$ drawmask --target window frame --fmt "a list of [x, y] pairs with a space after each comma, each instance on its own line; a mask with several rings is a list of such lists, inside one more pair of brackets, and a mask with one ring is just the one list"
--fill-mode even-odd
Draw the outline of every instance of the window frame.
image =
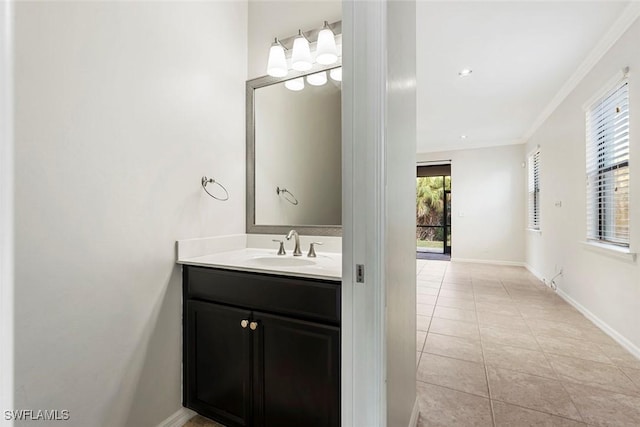
[[[605, 107], [610, 98], [624, 88], [628, 100], [629, 96], [629, 84], [628, 73], [608, 83], [592, 101], [585, 107], [586, 141], [586, 156], [585, 169], [587, 182], [586, 187], [586, 241], [600, 246], [625, 249], [629, 249], [631, 245], [630, 187], [629, 183], [630, 175], [630, 130], [627, 131], [627, 145], [625, 154], [619, 159], [611, 158], [611, 154], [620, 143], [617, 139], [610, 134], [614, 124], [608, 122], [615, 119], [615, 114], [607, 117], [607, 123], [598, 125], [607, 129], [605, 135], [600, 135], [594, 131], [593, 126], [594, 118], [600, 118], [599, 124], [604, 122], [604, 115], [596, 113]], [[615, 194], [617, 190], [614, 177], [607, 175], [626, 169], [627, 187], [626, 207], [627, 215], [627, 233], [622, 239], [611, 240], [611, 229], [616, 229], [613, 222], [618, 210], [615, 206]], [[627, 101], [626, 111], [620, 111], [627, 114], [626, 127], [630, 128], [630, 106]], [[589, 188], [590, 183], [596, 183], [598, 188]], [[613, 212], [607, 211], [613, 206]]]
[[540, 146], [538, 146], [527, 155], [527, 186], [528, 184], [527, 193], [528, 201], [527, 212], [528, 216], [527, 221], [527, 226], [528, 230], [539, 232], [541, 229], [541, 219], [540, 215], [541, 211], [540, 206], [540, 159], [541, 151]]

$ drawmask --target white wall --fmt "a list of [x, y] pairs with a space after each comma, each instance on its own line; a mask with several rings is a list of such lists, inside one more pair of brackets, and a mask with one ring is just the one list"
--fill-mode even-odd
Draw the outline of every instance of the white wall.
[[[634, 347], [640, 357], [640, 269], [638, 263], [609, 256], [589, 249], [582, 244], [586, 239], [585, 134], [585, 115], [582, 106], [625, 66], [632, 68], [629, 82], [631, 138], [630, 143], [631, 163], [630, 190], [631, 246], [636, 252], [640, 251], [640, 198], [637, 193], [640, 188], [640, 171], [635, 160], [640, 150], [640, 59], [637, 42], [640, 38], [640, 21], [636, 20], [629, 30], [621, 37], [557, 109], [535, 133], [527, 145], [529, 150], [539, 144], [541, 148], [541, 234], [527, 234], [526, 259], [530, 267], [541, 276], [549, 279], [562, 267], [563, 275], [557, 282], [559, 289], [585, 308]], [[561, 207], [554, 206], [559, 200]]]
[[[181, 268], [174, 263], [176, 239], [244, 232], [244, 84], [247, 66], [247, 4], [243, 2], [98, 2], [16, 2], [16, 145], [15, 150], [16, 230], [16, 408], [69, 409], [71, 426], [154, 426], [181, 407]], [[208, 197], [200, 188], [200, 177], [206, 174], [219, 180], [229, 188], [230, 200], [224, 204]]]
[[[341, 225], [341, 148], [341, 89], [330, 80], [321, 87], [307, 85], [302, 91], [290, 91], [282, 83], [260, 88], [255, 91], [255, 222], [261, 225]], [[296, 206], [284, 199], [286, 195], [276, 193], [276, 187], [287, 188], [299, 202]]]
[[416, 403], [415, 360], [416, 305], [415, 208], [416, 114], [416, 3], [412, 1], [388, 1], [387, 6], [387, 74], [385, 176], [385, 238], [384, 243], [385, 263], [386, 313], [386, 365], [387, 427], [404, 427], [417, 420], [414, 410]]
[[258, 0], [249, 2], [248, 19], [248, 80], [266, 75], [266, 71], [269, 49], [275, 37], [283, 39], [297, 34], [299, 28], [303, 31], [322, 27], [324, 21], [333, 22], [341, 20], [342, 14], [342, 5], [340, 0], [297, 0], [283, 1]]
[[526, 159], [524, 144], [476, 149], [418, 154], [418, 161], [452, 160], [452, 194], [452, 259], [490, 261], [494, 262], [523, 263], [525, 259], [526, 195], [526, 169], [521, 166]]

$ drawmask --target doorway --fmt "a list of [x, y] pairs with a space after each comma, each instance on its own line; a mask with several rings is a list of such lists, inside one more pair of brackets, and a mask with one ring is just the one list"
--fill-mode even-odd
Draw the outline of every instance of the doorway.
[[435, 165], [418, 166], [416, 181], [416, 258], [421, 259], [451, 259], [451, 164], [445, 164]]

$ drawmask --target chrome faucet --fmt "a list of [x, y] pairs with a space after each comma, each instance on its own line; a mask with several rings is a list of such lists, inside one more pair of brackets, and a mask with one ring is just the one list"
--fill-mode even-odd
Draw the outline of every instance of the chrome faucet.
[[294, 249], [293, 256], [301, 256], [302, 254], [300, 247], [299, 236], [298, 232], [295, 230], [291, 230], [286, 237], [287, 240], [290, 240], [292, 236], [295, 236], [295, 245]]

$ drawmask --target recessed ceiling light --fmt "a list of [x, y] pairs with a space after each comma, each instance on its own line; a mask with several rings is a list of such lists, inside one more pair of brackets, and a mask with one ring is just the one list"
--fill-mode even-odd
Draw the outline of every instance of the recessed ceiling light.
[[472, 69], [468, 68], [464, 68], [466, 69], [463, 69], [458, 73], [459, 77], [467, 77], [472, 73]]
[[466, 135], [462, 135], [461, 134], [460, 139], [464, 139], [463, 140], [467, 138], [467, 136]]

